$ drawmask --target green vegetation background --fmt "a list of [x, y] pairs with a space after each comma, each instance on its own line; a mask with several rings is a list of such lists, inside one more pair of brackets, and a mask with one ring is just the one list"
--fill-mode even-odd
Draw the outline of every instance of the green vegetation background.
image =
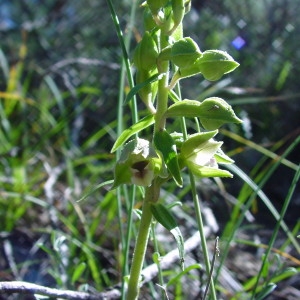
[[[71, 1], [50, 0], [38, 1], [2, 1], [0, 5], [0, 127], [0, 225], [1, 239], [8, 235], [14, 246], [16, 261], [16, 269], [7, 268], [6, 262], [0, 260], [1, 279], [21, 279], [44, 284], [73, 288], [80, 284], [89, 283], [98, 288], [112, 285], [119, 281], [120, 255], [118, 248], [119, 222], [117, 218], [117, 207], [112, 195], [103, 190], [98, 191], [82, 204], [76, 202], [89, 188], [112, 178], [114, 156], [109, 153], [116, 138], [116, 123], [118, 90], [120, 72], [121, 52], [107, 5], [104, 0]], [[226, 130], [220, 132], [225, 138], [225, 149], [246, 173], [257, 175], [253, 169], [263, 156], [248, 140], [279, 154], [299, 135], [300, 18], [300, 7], [295, 0], [244, 1], [238, 0], [217, 0], [213, 1], [192, 1], [193, 7], [185, 19], [185, 33], [197, 41], [202, 50], [215, 48], [227, 51], [241, 64], [237, 70], [217, 83], [208, 82], [199, 77], [183, 81], [183, 97], [202, 99], [205, 95], [223, 96], [235, 109], [239, 117], [244, 119], [244, 125], [229, 127], [236, 136], [229, 136]], [[294, 175], [292, 169], [282, 165], [274, 174], [264, 190], [276, 207], [280, 208]], [[141, 10], [137, 12], [135, 28], [127, 28], [131, 1], [123, 0], [115, 3], [116, 8], [124, 34], [133, 31], [132, 49], [141, 35]], [[299, 218], [299, 186], [287, 215], [286, 222], [293, 228]], [[259, 222], [265, 225], [273, 221], [259, 202], [256, 216]], [[225, 181], [227, 190], [236, 196], [242, 184], [237, 180]], [[299, 149], [295, 149], [287, 159], [299, 165]], [[130, 124], [130, 113], [128, 108], [124, 126]], [[226, 222], [227, 215], [220, 216], [219, 223]], [[63, 248], [66, 239], [69, 246]], [[242, 43], [239, 48], [234, 42]], [[214, 198], [215, 204], [221, 199]]]

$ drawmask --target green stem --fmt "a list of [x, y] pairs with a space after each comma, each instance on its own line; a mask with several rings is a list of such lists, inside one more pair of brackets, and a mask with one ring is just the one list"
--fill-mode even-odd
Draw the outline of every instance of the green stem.
[[152, 201], [157, 201], [159, 194], [155, 189], [155, 184], [146, 189], [141, 218], [138, 235], [136, 240], [134, 254], [130, 272], [130, 276], [128, 285], [127, 300], [133, 300], [137, 299], [139, 292], [139, 288], [140, 276], [145, 256], [152, 218], [152, 213], [150, 208]]
[[[190, 172], [190, 179], [191, 189], [193, 196], [193, 201], [195, 209], [196, 214], [196, 218], [200, 236], [204, 260], [206, 269], [206, 273], [209, 279], [207, 280], [210, 280], [211, 274], [211, 266], [209, 258], [208, 249], [205, 235], [203, 222], [201, 212], [201, 208], [199, 199], [196, 190], [194, 175]], [[211, 277], [210, 285], [211, 295], [212, 299], [217, 300], [216, 295], [215, 286], [212, 278]]]
[[[135, 247], [128, 286], [127, 300], [133, 300], [137, 299], [139, 291], [139, 284], [140, 276], [145, 256], [146, 249], [151, 225], [152, 215], [150, 207], [152, 202], [157, 202], [159, 197], [160, 184], [154, 181], [150, 187], [146, 188], [140, 225], [138, 235], [136, 242]], [[156, 132], [164, 129], [165, 125], [165, 120], [164, 115], [167, 109], [168, 101], [168, 75], [165, 76], [159, 80], [158, 85], [157, 104], [155, 117], [154, 132]], [[168, 74], [169, 64], [167, 62], [162, 65], [162, 73]], [[167, 46], [167, 40], [161, 37], [160, 42], [160, 47], [161, 49]]]
[[[156, 224], [152, 223], [151, 230], [152, 234], [151, 237], [153, 241], [154, 249], [155, 252], [158, 253], [159, 253], [159, 249], [158, 242], [155, 232], [155, 225]], [[162, 270], [160, 263], [160, 262], [157, 263], [158, 273], [158, 279], [160, 286], [164, 287], [164, 282]], [[161, 299], [165, 300], [166, 298], [165, 293], [163, 289], [161, 289]]]
[[[193, 197], [193, 201], [195, 209], [196, 215], [197, 224], [200, 236], [202, 249], [203, 253], [206, 270], [206, 273], [209, 279], [210, 285], [211, 295], [213, 300], [217, 300], [216, 295], [215, 286], [213, 280], [211, 276], [211, 266], [209, 258], [208, 249], [205, 235], [203, 222], [201, 212], [201, 208], [200, 203], [196, 189], [195, 179], [193, 174], [189, 171], [190, 184]], [[183, 135], [184, 140], [186, 140], [188, 136], [187, 133], [185, 118], [181, 118], [181, 124]], [[176, 89], [180, 99], [181, 99], [180, 87], [177, 83]]]
[[[163, 62], [161, 65], [161, 72], [166, 74], [159, 80], [158, 84], [157, 103], [155, 118], [154, 132], [160, 131], [164, 129], [165, 127], [165, 119], [164, 115], [167, 110], [168, 106], [168, 96], [169, 92], [168, 85], [169, 75], [168, 77], [169, 66], [169, 62]], [[163, 35], [161, 35], [160, 42], [160, 48], [162, 49], [168, 45], [167, 41]]]
[[[165, 120], [164, 115], [167, 109], [168, 97], [168, 93], [169, 91], [167, 87], [168, 83], [168, 76], [167, 74], [159, 81], [158, 86], [157, 105], [155, 117], [155, 121], [154, 130], [155, 132], [163, 130], [165, 126]], [[165, 67], [168, 68], [168, 66]]]

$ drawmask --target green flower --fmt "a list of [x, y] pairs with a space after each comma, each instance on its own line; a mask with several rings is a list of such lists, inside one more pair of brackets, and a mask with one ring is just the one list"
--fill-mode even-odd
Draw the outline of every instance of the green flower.
[[130, 167], [131, 175], [131, 183], [140, 186], [150, 186], [154, 178], [154, 167], [152, 163], [148, 160], [143, 160], [132, 164], [131, 169]]
[[218, 162], [225, 163], [232, 163], [233, 161], [222, 152], [220, 148], [221, 148], [222, 142], [218, 142], [212, 139], [217, 134], [217, 130], [204, 133], [199, 133], [192, 135], [182, 144], [181, 151], [181, 160], [183, 161], [184, 165], [188, 167], [193, 174], [199, 177], [232, 177], [231, 173], [225, 170], [218, 169]]
[[113, 189], [122, 184], [134, 184], [140, 186], [150, 186], [153, 180], [156, 176], [160, 175], [162, 167], [162, 163], [161, 159], [157, 154], [154, 148], [149, 141], [142, 139], [138, 138], [131, 141], [126, 144], [123, 149], [119, 159], [116, 164], [115, 169], [115, 176]]

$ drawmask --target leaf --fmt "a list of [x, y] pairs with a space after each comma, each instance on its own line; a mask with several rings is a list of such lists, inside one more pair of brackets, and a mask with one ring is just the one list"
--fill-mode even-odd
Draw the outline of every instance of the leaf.
[[115, 152], [119, 147], [120, 147], [133, 135], [148, 127], [154, 123], [154, 116], [152, 115], [148, 115], [139, 121], [123, 131], [114, 144], [112, 148], [111, 153]]
[[154, 252], [152, 256], [153, 262], [158, 265], [159, 265], [161, 260], [161, 256], [160, 256], [159, 252]]
[[261, 300], [265, 299], [268, 295], [274, 291], [277, 286], [277, 285], [273, 283], [270, 283], [268, 284], [256, 295], [255, 299], [257, 300]]
[[276, 276], [272, 277], [272, 281], [275, 282], [280, 282], [286, 279], [295, 275], [299, 274], [299, 272], [296, 268], [292, 267], [289, 267], [285, 269], [278, 274]]
[[180, 231], [179, 227], [176, 227], [170, 231], [171, 233], [174, 237], [176, 241], [178, 250], [179, 251], [179, 255], [181, 267], [182, 270], [184, 270], [184, 242], [183, 237]]
[[174, 237], [176, 241], [180, 259], [181, 263], [181, 268], [184, 269], [184, 241], [181, 233], [176, 221], [168, 208], [166, 208], [163, 204], [157, 203], [159, 204], [152, 204], [151, 207], [151, 211], [155, 219], [171, 233]]
[[147, 80], [136, 85], [132, 88], [128, 94], [125, 99], [124, 104], [127, 104], [140, 90], [149, 84], [150, 84], [159, 80], [165, 75], [165, 73], [159, 74], [161, 73], [157, 73], [155, 74], [147, 79]]
[[169, 171], [173, 177], [177, 185], [181, 187], [183, 183], [179, 166], [178, 159], [175, 142], [174, 141], [170, 134], [165, 130], [163, 131], [159, 131], [155, 133], [154, 138], [154, 143], [156, 148], [162, 153], [165, 163], [166, 164]]
[[189, 266], [178, 274], [171, 278], [166, 285], [166, 287], [171, 286], [173, 284], [174, 284], [182, 277], [186, 274], [190, 272], [191, 270], [198, 269], [202, 269], [202, 268], [201, 264], [194, 264]]
[[100, 188], [106, 185], [109, 185], [114, 183], [114, 180], [108, 180], [90, 188], [88, 192], [83, 195], [77, 202], [80, 202], [84, 200], [89, 197], [89, 196], [95, 192]]
[[169, 209], [162, 204], [161, 203], [151, 204], [151, 211], [156, 220], [164, 227], [169, 231], [170, 231], [176, 228], [177, 227], [177, 223], [175, 219], [172, 214], [171, 214]]
[[73, 274], [72, 277], [71, 282], [74, 284], [80, 277], [85, 270], [86, 268], [86, 264], [85, 262], [81, 262], [75, 269]]

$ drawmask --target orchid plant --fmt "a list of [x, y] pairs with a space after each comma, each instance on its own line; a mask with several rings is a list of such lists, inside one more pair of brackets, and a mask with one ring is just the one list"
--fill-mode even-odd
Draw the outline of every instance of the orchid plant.
[[[183, 239], [175, 219], [171, 211], [160, 197], [160, 189], [165, 182], [173, 180], [178, 187], [183, 187], [182, 172], [188, 171], [193, 182], [195, 177], [232, 177], [231, 173], [220, 168], [219, 165], [234, 163], [221, 149], [222, 142], [215, 140], [219, 127], [227, 123], [241, 123], [240, 119], [236, 116], [231, 106], [223, 99], [216, 97], [211, 97], [202, 101], [186, 99], [182, 100], [179, 91], [179, 80], [200, 74], [206, 79], [212, 81], [220, 79], [223, 75], [233, 71], [239, 64], [226, 52], [218, 50], [209, 50], [202, 52], [197, 44], [192, 38], [183, 36], [182, 22], [185, 14], [189, 12], [191, 5], [191, 0], [147, 0], [142, 5], [144, 12], [144, 33], [134, 52], [132, 62], [136, 71], [135, 78], [137, 83], [127, 96], [126, 104], [137, 94], [148, 110], [148, 115], [123, 131], [114, 144], [112, 151], [123, 149], [115, 166], [113, 190], [123, 184], [139, 186], [144, 191], [143, 208], [128, 282], [127, 299], [133, 300], [138, 298], [140, 278], [152, 221], [156, 220], [169, 230], [173, 234], [177, 244], [182, 268], [184, 268], [184, 246]], [[196, 120], [199, 129], [197, 133], [188, 135], [185, 124], [185, 118], [191, 118]], [[180, 118], [181, 125], [181, 132], [170, 132], [167, 125], [167, 119]], [[141, 137], [144, 129], [153, 126], [153, 135], [151, 139]], [[208, 275], [210, 271], [209, 258], [204, 240], [202, 246], [206, 256], [206, 269]], [[201, 211], [198, 216], [199, 220], [198, 224], [200, 235], [203, 230]], [[195, 205], [199, 205], [197, 196], [194, 200]], [[212, 283], [212, 296], [216, 298]]]

